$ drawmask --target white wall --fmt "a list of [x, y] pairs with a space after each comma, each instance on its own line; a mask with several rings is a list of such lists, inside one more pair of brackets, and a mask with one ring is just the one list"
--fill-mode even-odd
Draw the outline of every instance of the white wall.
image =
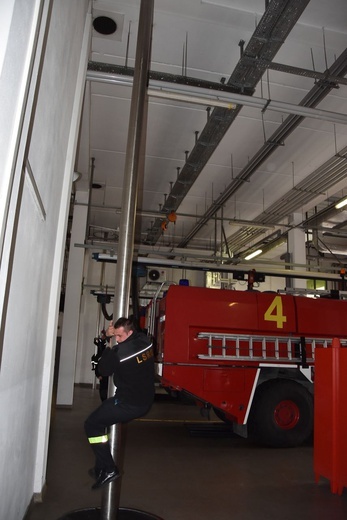
[[73, 213], [73, 219], [71, 231], [70, 246], [65, 295], [64, 313], [65, 317], [63, 321], [61, 344], [59, 359], [59, 367], [57, 391], [57, 397], [56, 401], [57, 405], [70, 406], [73, 404], [74, 383], [75, 375], [76, 358], [80, 311], [81, 287], [83, 276], [84, 250], [73, 245], [76, 243], [83, 243], [85, 238], [88, 211], [87, 207], [88, 197], [88, 193], [77, 191], [75, 200], [85, 204], [75, 205]]
[[[34, 36], [40, 9], [46, 10], [48, 2], [29, 0], [14, 0], [10, 27], [0, 33], [1, 49], [5, 48], [0, 86], [1, 99], [7, 101], [1, 105], [8, 108], [0, 117], [0, 142], [5, 143], [6, 151], [2, 177], [7, 183], [0, 188], [6, 196], [3, 207], [10, 203], [9, 219], [2, 211], [0, 218], [5, 237], [6, 253], [9, 261], [1, 264], [2, 293], [0, 391], [0, 472], [0, 519], [19, 520], [23, 517], [34, 493], [40, 493], [45, 480], [47, 450], [61, 274], [74, 159], [73, 136], [77, 134], [76, 93], [81, 65], [80, 58], [83, 45], [89, 0], [64, 0], [54, 1], [37, 107], [32, 134], [29, 125], [21, 127], [21, 117], [28, 123], [33, 102], [25, 103], [25, 91], [35, 85], [36, 77], [30, 75], [31, 58], [35, 57]], [[31, 181], [28, 170], [21, 176], [21, 160], [28, 156], [32, 170]]]

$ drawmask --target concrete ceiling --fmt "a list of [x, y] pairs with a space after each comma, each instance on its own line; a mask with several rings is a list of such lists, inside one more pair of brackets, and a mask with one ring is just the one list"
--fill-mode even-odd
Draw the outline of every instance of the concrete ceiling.
[[[145, 166], [140, 198], [142, 211], [138, 213], [139, 233], [137, 242], [148, 253], [186, 249], [212, 258], [221, 254], [238, 259], [255, 246], [282, 242], [295, 214], [296, 222], [310, 228], [318, 228], [321, 252], [332, 263], [347, 250], [347, 211], [334, 209], [334, 203], [347, 194], [347, 83], [347, 4], [345, 0], [315, 0], [299, 2], [294, 0], [155, 0], [151, 66], [151, 71], [167, 74], [166, 78], [183, 78], [186, 83], [212, 82], [221, 85], [230, 83], [230, 90], [257, 100], [271, 100], [265, 110], [240, 103], [230, 121], [224, 122], [233, 110], [221, 109], [215, 113], [214, 132], [221, 130], [216, 142], [202, 143], [204, 131], [214, 109], [201, 104], [149, 97]], [[85, 189], [92, 183], [100, 186], [91, 190], [88, 238], [92, 243], [117, 241], [132, 87], [101, 80], [97, 75], [87, 80], [79, 153], [75, 168], [83, 174], [75, 189]], [[89, 70], [103, 70], [106, 79], [120, 73], [130, 80], [135, 59], [140, 0], [93, 0], [93, 18], [106, 15], [117, 22], [116, 33], [104, 36], [93, 30]], [[317, 109], [312, 118], [285, 113], [285, 104], [292, 104], [291, 110], [300, 105]], [[167, 218], [170, 208], [177, 212], [177, 223], [168, 223], [166, 232], [161, 230], [160, 223]], [[277, 258], [287, 249], [283, 246], [269, 250], [265, 258]], [[177, 183], [179, 176], [187, 171], [188, 181]], [[204, 161], [201, 146], [212, 151]], [[335, 228], [336, 233], [324, 234], [324, 227]], [[247, 66], [247, 77], [240, 74], [241, 66]], [[279, 101], [279, 109], [273, 110], [270, 104]], [[181, 197], [170, 197], [180, 187]], [[298, 15], [298, 6], [307, 4]], [[194, 94], [199, 93], [199, 87], [194, 87]], [[174, 208], [172, 200], [179, 201]]]

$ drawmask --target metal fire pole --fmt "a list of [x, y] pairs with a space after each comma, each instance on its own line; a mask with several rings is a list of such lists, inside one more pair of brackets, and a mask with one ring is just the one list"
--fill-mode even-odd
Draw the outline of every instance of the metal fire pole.
[[[147, 109], [147, 94], [148, 74], [150, 67], [151, 41], [154, 10], [154, 0], [141, 0], [134, 75], [129, 124], [122, 197], [122, 207], [119, 232], [119, 241], [117, 253], [117, 261], [113, 315], [115, 321], [122, 316], [127, 316], [129, 311], [132, 264], [135, 229], [136, 206], [137, 202], [139, 169], [143, 147]], [[117, 518], [120, 498], [121, 478], [105, 486], [103, 493], [100, 519], [105, 520], [113, 520]], [[111, 427], [109, 436], [112, 455], [121, 472], [123, 463], [124, 442], [122, 426], [118, 424]], [[111, 383], [108, 395], [113, 395], [115, 389]]]

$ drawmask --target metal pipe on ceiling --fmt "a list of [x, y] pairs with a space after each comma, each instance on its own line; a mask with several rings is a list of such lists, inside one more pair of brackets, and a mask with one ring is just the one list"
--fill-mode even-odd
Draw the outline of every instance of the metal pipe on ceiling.
[[[295, 212], [312, 198], [312, 193], [309, 189], [307, 179], [305, 179], [299, 184], [300, 190], [295, 187], [286, 195], [286, 200], [282, 200], [277, 202], [271, 206], [263, 213], [256, 218], [264, 222], [269, 224], [281, 221], [281, 219], [285, 219], [290, 214]], [[335, 183], [347, 176], [347, 161], [343, 155], [337, 158], [342, 168], [341, 173], [337, 178], [333, 173], [331, 178], [325, 175], [326, 170], [330, 168], [331, 163], [336, 164], [337, 159], [334, 157], [328, 161], [314, 172], [311, 177], [315, 178], [317, 171], [322, 176], [321, 181], [326, 183], [321, 187], [326, 190], [331, 182]], [[248, 232], [252, 232], [252, 239], [260, 237], [263, 232], [257, 231], [250, 227], [229, 237], [229, 241], [233, 244], [234, 251], [246, 246], [250, 240]], [[316, 229], [320, 229], [317, 225], [329, 216], [338, 213], [334, 204], [311, 217], [303, 221], [299, 227], [306, 229], [312, 228], [312, 223], [316, 224]], [[347, 152], [347, 147], [342, 150], [343, 154]], [[287, 231], [283, 232], [283, 240], [285, 238]]]
[[[335, 112], [312, 108], [279, 101], [233, 93], [225, 93], [199, 87], [191, 86], [172, 85], [171, 83], [149, 80], [149, 84], [147, 92], [150, 97], [179, 101], [195, 104], [225, 108], [231, 110], [236, 108], [236, 105], [242, 105], [258, 109], [262, 111], [268, 110], [288, 114], [295, 114], [310, 118], [343, 124], [347, 124], [347, 115]], [[96, 71], [88, 71], [85, 79], [91, 81], [97, 81], [112, 84], [131, 87], [133, 83], [133, 77], [126, 77], [122, 75], [108, 74]]]
[[[296, 127], [302, 122], [303, 118], [297, 115], [290, 115], [286, 119], [240, 173], [237, 178], [233, 180], [217, 200], [216, 205], [224, 204], [237, 190], [242, 185], [245, 180], [249, 180], [252, 175], [266, 159], [276, 150], [278, 145], [295, 130]], [[317, 83], [311, 90], [302, 100], [301, 105], [316, 106], [330, 91], [334, 86]], [[206, 212], [203, 218], [195, 226], [191, 231], [185, 240], [178, 244], [179, 247], [185, 247], [189, 242], [212, 216], [217, 209], [212, 205]], [[329, 73], [345, 75], [347, 72], [347, 48], [329, 69]], [[280, 208], [280, 214], [284, 216], [290, 214], [289, 207], [284, 200], [289, 198], [287, 194], [276, 203]], [[266, 212], [257, 217], [257, 221], [272, 222], [268, 215], [274, 212], [274, 207], [269, 207]], [[299, 183], [295, 189], [288, 193], [295, 193], [294, 200], [298, 200], [298, 194], [297, 190], [302, 183]], [[227, 240], [232, 250], [231, 244], [235, 241], [236, 237], [232, 236]], [[307, 191], [307, 201], [312, 200], [312, 194]], [[276, 213], [276, 220], [281, 216]], [[338, 160], [334, 156], [333, 161]], [[326, 174], [322, 174], [323, 180]], [[344, 157], [339, 159], [344, 161]], [[301, 188], [305, 190], [306, 186]], [[302, 207], [299, 204], [297, 208]]]
[[[229, 273], [233, 271], [245, 271], [250, 269], [252, 264], [248, 262], [240, 262], [236, 265], [232, 265], [232, 260], [221, 263], [219, 265], [210, 263], [195, 263], [193, 262], [170, 259], [163, 259], [143, 257], [137, 257], [137, 263], [146, 265], [159, 266], [166, 266], [170, 268], [183, 268], [189, 270], [197, 270]], [[336, 281], [341, 280], [340, 274], [328, 273], [321, 271], [303, 271], [296, 270], [291, 272], [286, 269], [278, 269], [270, 267], [269, 262], [263, 262], [257, 261], [253, 264], [262, 264], [261, 269], [262, 273], [270, 276], [281, 277], [290, 277], [306, 279], [334, 280]], [[105, 262], [117, 262], [117, 255], [98, 254], [97, 261]], [[304, 266], [309, 269], [311, 265], [297, 264]], [[296, 266], [296, 264], [288, 263], [291, 266]]]
[[[277, 201], [268, 207], [266, 211], [257, 216], [257, 220], [271, 225], [274, 221], [278, 222], [289, 214], [301, 207], [312, 199], [313, 193], [317, 196], [324, 193], [332, 185], [346, 178], [347, 172], [347, 158], [334, 156], [318, 168], [286, 194], [281, 200]], [[341, 154], [347, 154], [347, 147], [341, 150]], [[315, 190], [317, 185], [319, 185], [319, 190]]]
[[[227, 221], [230, 225], [241, 226], [250, 226], [262, 228], [267, 229], [272, 229], [274, 225], [269, 225], [261, 222], [244, 220], [240, 219], [235, 219], [228, 217], [220, 217], [216, 216], [215, 219], [222, 222]], [[122, 211], [120, 207], [106, 205], [90, 204], [90, 209], [96, 209], [102, 211], [111, 211], [117, 214], [121, 214]], [[141, 210], [138, 209], [136, 213], [140, 216], [165, 219], [167, 217], [166, 213]], [[201, 218], [201, 215], [196, 214], [182, 213], [179, 212], [175, 213], [177, 217], [182, 217], [196, 219]], [[75, 202], [75, 206], [88, 206], [88, 203], [79, 202]], [[102, 229], [109, 231], [116, 231], [114, 228], [110, 228], [99, 226], [98, 227]], [[283, 226], [284, 224], [277, 224]]]

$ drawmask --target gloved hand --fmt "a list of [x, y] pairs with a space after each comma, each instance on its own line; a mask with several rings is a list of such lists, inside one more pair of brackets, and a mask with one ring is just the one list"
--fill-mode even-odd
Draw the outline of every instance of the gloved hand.
[[100, 356], [98, 357], [95, 353], [91, 358], [92, 371], [94, 371], [95, 370], [97, 365], [98, 365], [98, 360]]

